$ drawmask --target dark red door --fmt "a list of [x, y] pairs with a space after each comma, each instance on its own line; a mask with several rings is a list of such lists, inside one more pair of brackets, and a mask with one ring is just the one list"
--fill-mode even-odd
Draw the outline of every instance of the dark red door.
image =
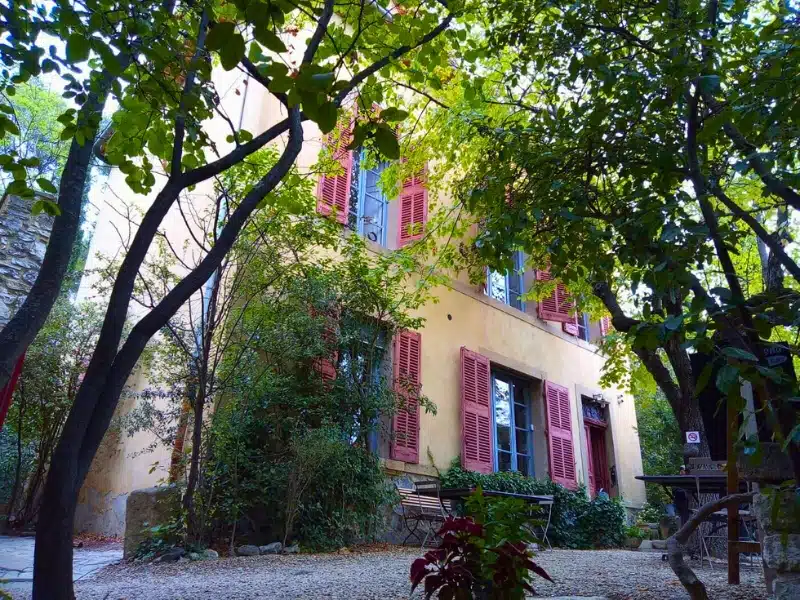
[[594, 489], [593, 490], [593, 496], [597, 494], [601, 489], [610, 495], [609, 482], [609, 472], [607, 460], [605, 437], [606, 429], [602, 427], [597, 427], [589, 426], [591, 442], [590, 447], [590, 460], [592, 464], [591, 472], [593, 476]]

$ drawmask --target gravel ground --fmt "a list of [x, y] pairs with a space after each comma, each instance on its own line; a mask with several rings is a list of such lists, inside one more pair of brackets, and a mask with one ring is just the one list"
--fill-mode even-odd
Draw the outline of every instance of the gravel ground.
[[[408, 572], [411, 563], [419, 554], [418, 550], [401, 549], [361, 554], [347, 554], [244, 557], [201, 562], [155, 565], [113, 565], [76, 584], [77, 600], [215, 600], [284, 599], [291, 600], [323, 598], [341, 600], [407, 599], [409, 590]], [[644, 553], [620, 550], [588, 551], [555, 550], [540, 553], [536, 559], [553, 577], [555, 584], [539, 581], [535, 587], [541, 596], [577, 595], [582, 596], [606, 596], [613, 600], [639, 600], [646, 599], [675, 600], [689, 598], [659, 553]], [[727, 586], [724, 566], [697, 571], [714, 599], [766, 600], [761, 569], [742, 566], [742, 586]], [[26, 594], [14, 597], [26, 599]]]

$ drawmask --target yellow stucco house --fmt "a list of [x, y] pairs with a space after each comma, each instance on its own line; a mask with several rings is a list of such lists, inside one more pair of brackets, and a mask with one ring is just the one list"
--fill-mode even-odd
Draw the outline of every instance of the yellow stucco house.
[[[436, 416], [419, 410], [399, 413], [392, 421], [394, 436], [375, 444], [388, 476], [413, 478], [434, 477], [457, 457], [465, 467], [476, 471], [515, 470], [537, 478], [549, 478], [570, 488], [585, 483], [591, 495], [603, 490], [620, 498], [631, 511], [645, 503], [645, 485], [634, 477], [643, 473], [633, 398], [620, 389], [601, 389], [599, 384], [604, 358], [597, 346], [608, 325], [572, 313], [559, 287], [551, 297], [535, 303], [522, 298], [536, 279], [549, 275], [524, 268], [524, 256], [516, 257], [518, 270], [505, 273], [487, 271], [485, 283], [477, 286], [460, 275], [434, 291], [439, 303], [430, 303], [418, 310], [425, 323], [419, 331], [402, 333], [392, 344], [391, 360], [396, 372], [414, 379], [437, 408]], [[317, 188], [317, 211], [335, 216], [345, 231], [365, 237], [375, 253], [398, 248], [424, 234], [430, 203], [425, 174], [406, 179], [398, 198], [387, 198], [377, 185], [383, 165], [362, 169], [361, 153], [344, 151], [337, 154], [345, 173], [335, 177], [320, 177]], [[75, 529], [118, 535], [124, 532], [124, 504], [129, 491], [158, 484], [169, 461], [168, 448], [144, 456], [136, 453], [150, 442], [144, 432], [130, 438], [111, 434], [101, 448], [82, 491]], [[232, 116], [238, 113], [249, 131], [260, 132], [283, 117], [283, 107], [247, 89], [246, 75], [231, 73], [219, 87], [238, 92], [223, 97]], [[311, 170], [325, 141], [313, 124], [305, 123], [306, 143], [298, 161], [300, 169]], [[115, 211], [100, 208], [95, 243], [110, 243]], [[133, 387], [145, 387], [139, 373], [128, 384]], [[180, 219], [173, 214], [166, 222], [180, 228]], [[120, 411], [130, 410], [132, 399], [121, 401]], [[114, 202], [110, 194], [96, 204]], [[161, 469], [150, 468], [159, 461]], [[448, 200], [437, 198], [439, 206]]]

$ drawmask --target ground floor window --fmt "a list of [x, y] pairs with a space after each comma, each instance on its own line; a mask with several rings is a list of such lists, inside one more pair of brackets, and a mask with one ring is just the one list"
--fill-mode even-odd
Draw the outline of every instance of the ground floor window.
[[517, 471], [530, 476], [534, 476], [533, 453], [533, 435], [530, 386], [525, 380], [500, 371], [493, 371], [492, 376], [492, 389], [493, 419], [495, 431], [494, 442], [494, 466], [496, 471]]

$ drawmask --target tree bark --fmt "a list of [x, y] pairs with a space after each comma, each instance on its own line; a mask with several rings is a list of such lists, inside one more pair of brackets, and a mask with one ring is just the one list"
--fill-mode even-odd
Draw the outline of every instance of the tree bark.
[[19, 413], [17, 435], [17, 458], [15, 468], [15, 478], [6, 513], [6, 528], [10, 530], [10, 518], [14, 510], [21, 481], [22, 451], [22, 440], [24, 413], [26, 404], [21, 382], [20, 382]]

